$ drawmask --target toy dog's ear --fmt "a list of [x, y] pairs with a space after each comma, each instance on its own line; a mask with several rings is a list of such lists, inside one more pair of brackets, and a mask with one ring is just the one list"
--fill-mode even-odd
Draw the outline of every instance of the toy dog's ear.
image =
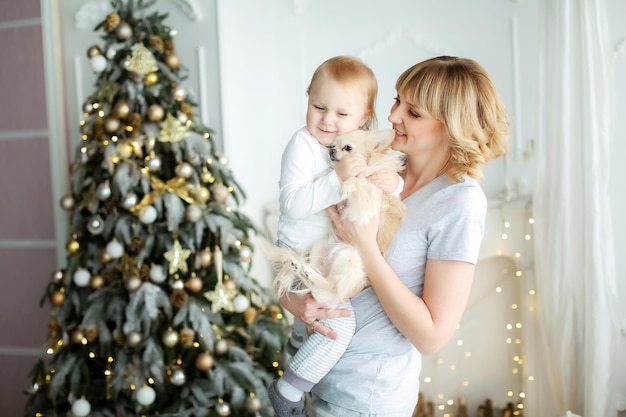
[[383, 130], [371, 132], [376, 143], [376, 150], [386, 150], [390, 147], [395, 135], [393, 129]]

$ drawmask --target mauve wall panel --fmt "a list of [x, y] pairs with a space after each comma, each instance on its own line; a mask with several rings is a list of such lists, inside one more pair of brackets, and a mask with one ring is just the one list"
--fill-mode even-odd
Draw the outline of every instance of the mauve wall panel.
[[42, 239], [53, 240], [55, 235], [53, 215], [52, 196], [50, 181], [50, 173], [49, 152], [47, 139], [22, 139], [18, 140], [0, 140], [0, 186], [3, 196], [0, 200], [0, 240], [9, 239]]
[[28, 387], [28, 375], [32, 367], [36, 362], [37, 358], [30, 356], [22, 356], [0, 355], [0, 368], [2, 371], [0, 381], [0, 416], [5, 417], [19, 417], [24, 416], [24, 410], [27, 398], [24, 392]]
[[0, 0], [0, 22], [8, 21], [17, 19], [40, 18], [40, 0]]
[[48, 321], [51, 319], [48, 302], [41, 308], [39, 303], [47, 285], [52, 278], [52, 274], [57, 267], [56, 262], [56, 250], [51, 248], [31, 249], [4, 249], [0, 250], [0, 263], [2, 270], [0, 277], [0, 288], [4, 289], [0, 294], [0, 305], [2, 305], [2, 314], [0, 314], [0, 346], [21, 347], [42, 347], [48, 333]]
[[43, 56], [41, 30], [39, 26], [10, 29], [3, 29], [0, 33], [0, 49], [2, 56], [0, 63], [0, 105], [0, 130], [22, 130], [43, 129], [47, 128]]

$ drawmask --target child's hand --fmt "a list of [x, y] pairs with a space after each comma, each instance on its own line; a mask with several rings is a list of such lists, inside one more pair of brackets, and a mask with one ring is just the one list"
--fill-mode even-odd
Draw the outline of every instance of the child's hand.
[[340, 181], [342, 183], [353, 177], [354, 177], [367, 168], [367, 165], [365, 156], [357, 154], [350, 154], [341, 158], [341, 160], [336, 164], [335, 170]]
[[397, 189], [399, 184], [400, 178], [397, 172], [392, 170], [380, 170], [368, 176], [367, 179], [378, 188], [384, 192], [390, 193], [394, 193]]

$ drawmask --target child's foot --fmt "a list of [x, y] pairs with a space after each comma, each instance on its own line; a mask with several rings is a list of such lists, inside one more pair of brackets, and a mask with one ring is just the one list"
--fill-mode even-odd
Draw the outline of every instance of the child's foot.
[[306, 416], [304, 404], [303, 398], [298, 401], [291, 401], [282, 396], [276, 387], [277, 382], [275, 381], [268, 387], [268, 395], [277, 417]]

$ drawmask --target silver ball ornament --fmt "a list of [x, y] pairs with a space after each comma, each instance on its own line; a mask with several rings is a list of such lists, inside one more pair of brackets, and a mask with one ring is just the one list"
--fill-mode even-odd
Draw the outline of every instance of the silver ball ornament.
[[197, 205], [193, 204], [187, 207], [186, 212], [186, 218], [191, 222], [196, 222], [201, 219], [203, 213], [202, 208]]
[[138, 403], [144, 406], [148, 406], [154, 403], [156, 396], [156, 392], [152, 387], [148, 386], [144, 386], [136, 391], [136, 399]]
[[244, 405], [246, 410], [250, 413], [254, 413], [260, 411], [262, 406], [261, 400], [257, 397], [253, 395], [252, 395], [247, 398], [246, 399]]
[[84, 287], [88, 286], [90, 281], [91, 275], [89, 271], [83, 268], [78, 268], [75, 272], [72, 279], [75, 284], [80, 287]]
[[176, 167], [176, 175], [183, 178], [188, 178], [192, 176], [194, 168], [189, 163], [185, 162], [183, 162]]
[[147, 159], [146, 165], [150, 171], [155, 172], [161, 169], [162, 163], [160, 158], [156, 156], [154, 156]]
[[99, 184], [96, 191], [96, 195], [98, 199], [103, 201], [108, 199], [111, 196], [112, 192], [110, 185], [107, 180], [106, 182]]
[[127, 277], [124, 281], [124, 285], [126, 289], [130, 292], [132, 292], [136, 291], [142, 286], [143, 282], [139, 277], [135, 276]]
[[104, 229], [104, 222], [100, 216], [95, 216], [88, 220], [86, 227], [88, 231], [93, 235], [98, 235], [102, 233]]
[[215, 352], [216, 353], [220, 355], [223, 355], [227, 353], [229, 349], [228, 343], [227, 341], [223, 339], [218, 339], [214, 346]]
[[166, 276], [165, 270], [162, 265], [153, 265], [150, 270], [150, 278], [153, 282], [157, 283], [161, 283], [165, 281], [167, 278], [167, 274]]
[[111, 258], [116, 259], [120, 258], [124, 252], [124, 248], [122, 244], [116, 240], [112, 240], [114, 241], [109, 242], [106, 247], [106, 252]]
[[126, 337], [126, 341], [127, 345], [131, 347], [135, 347], [139, 345], [140, 344], [142, 340], [142, 336], [139, 332], [133, 331], [131, 331]]
[[241, 294], [238, 294], [233, 301], [233, 305], [235, 312], [242, 313], [250, 307], [250, 300], [245, 295]]
[[242, 246], [239, 251], [240, 261], [243, 262], [250, 262], [252, 257], [252, 250], [247, 246]]
[[64, 210], [69, 211], [73, 209], [75, 203], [74, 199], [72, 195], [68, 194], [68, 195], [63, 196], [60, 201], [60, 205]]
[[118, 40], [128, 40], [132, 35], [133, 34], [131, 26], [126, 22], [121, 22], [117, 27], [115, 30], [115, 34]]
[[118, 119], [114, 117], [106, 117], [104, 121], [104, 130], [108, 133], [114, 133], [118, 131], [121, 126], [121, 121]]
[[155, 207], [149, 205], [142, 208], [139, 212], [139, 218], [141, 222], [145, 224], [149, 224], [154, 223], [158, 216], [157, 211]]
[[129, 210], [133, 207], [138, 203], [138, 195], [132, 192], [130, 193], [129, 193], [125, 196], [124, 197], [122, 201], [122, 205], [125, 209]]
[[71, 409], [73, 414], [77, 417], [85, 417], [89, 415], [91, 411], [91, 406], [89, 402], [84, 398], [80, 398], [73, 403]]
[[183, 369], [179, 367], [176, 367], [171, 370], [171, 373], [169, 377], [169, 380], [171, 384], [177, 386], [181, 386], [185, 384], [186, 382], [186, 375]]
[[170, 347], [174, 347], [179, 341], [179, 336], [178, 332], [170, 328], [162, 334], [162, 341], [165, 346]]
[[230, 415], [231, 413], [231, 409], [230, 404], [229, 404], [225, 402], [220, 402], [215, 406], [216, 412], [219, 416], [225, 417]]
[[175, 101], [183, 101], [187, 95], [186, 89], [181, 86], [176, 86], [173, 93]]

